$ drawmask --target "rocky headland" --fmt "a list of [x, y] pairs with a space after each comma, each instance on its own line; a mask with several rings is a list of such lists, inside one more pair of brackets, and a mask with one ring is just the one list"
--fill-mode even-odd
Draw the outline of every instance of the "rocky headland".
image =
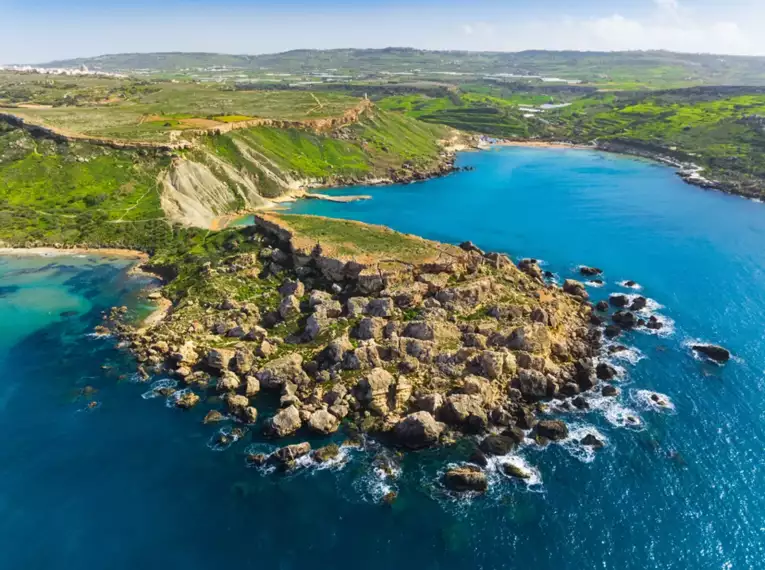
[[[486, 253], [467, 241], [458, 248], [355, 222], [270, 213], [257, 216], [254, 227], [226, 231], [224, 243], [206, 254], [151, 260], [148, 267], [168, 279], [162, 294], [173, 303], [165, 318], [147, 328], [126, 323], [116, 309], [100, 331], [112, 330], [136, 356], [142, 376], [171, 376], [186, 386], [175, 394], [177, 407], [209, 407], [206, 422], [232, 417], [245, 428], [279, 438], [301, 434], [328, 435], [340, 430], [373, 435], [387, 444], [410, 450], [449, 444], [466, 435], [482, 437], [470, 468], [445, 475], [444, 485], [457, 490], [486, 488], [480, 465], [487, 455], [504, 455], [530, 437], [540, 444], [568, 436], [566, 424], [557, 419], [537, 419], [546, 399], [572, 397], [596, 387], [603, 375], [595, 359], [601, 335], [583, 284], [568, 280], [562, 289], [546, 282], [538, 263], [527, 259], [516, 265], [504, 254]], [[308, 442], [249, 460], [289, 465], [312, 449]]]

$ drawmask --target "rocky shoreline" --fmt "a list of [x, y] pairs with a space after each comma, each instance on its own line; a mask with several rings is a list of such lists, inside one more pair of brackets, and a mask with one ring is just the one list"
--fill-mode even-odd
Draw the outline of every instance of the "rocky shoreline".
[[[438, 253], [418, 263], [370, 255], [342, 256], [294, 231], [277, 216], [257, 217], [255, 226], [237, 231], [236, 246], [217, 259], [184, 269], [187, 281], [204, 282], [205, 295], [169, 282], [165, 289], [173, 304], [166, 317], [150, 328], [137, 328], [122, 321], [122, 312], [115, 309], [98, 332], [114, 332], [137, 359], [141, 376], [169, 375], [186, 386], [183, 390], [166, 389], [179, 408], [210, 407], [205, 423], [232, 416], [245, 429], [253, 429], [276, 439], [301, 434], [329, 435], [343, 428], [350, 434], [369, 433], [398, 448], [412, 450], [451, 444], [466, 435], [485, 436], [470, 459], [478, 468], [445, 476], [444, 484], [454, 490], [480, 490], [485, 455], [504, 455], [529, 438], [540, 444], [565, 438], [569, 430], [561, 420], [536, 418], [545, 408], [543, 402], [554, 397], [576, 399], [581, 392], [592, 390], [611, 374], [595, 360], [602, 335], [583, 284], [568, 280], [562, 289], [547, 283], [538, 264], [530, 259], [515, 265], [503, 254], [485, 253], [468, 242], [458, 248], [392, 232], [383, 236], [411, 240]], [[251, 463], [276, 462], [287, 469], [312, 448], [307, 443], [283, 448], [269, 456], [248, 458]], [[278, 395], [278, 407], [264, 419], [256, 406], [261, 392]]]

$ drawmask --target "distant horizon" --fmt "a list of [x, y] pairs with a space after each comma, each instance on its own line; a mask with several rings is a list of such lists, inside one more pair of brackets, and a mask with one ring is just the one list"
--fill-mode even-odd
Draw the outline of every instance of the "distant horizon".
[[553, 49], [533, 48], [518, 50], [482, 50], [460, 49], [431, 49], [408, 46], [391, 46], [377, 48], [359, 47], [317, 48], [295, 48], [275, 51], [251, 52], [199, 51], [174, 50], [164, 51], [133, 51], [102, 53], [95, 55], [83, 55], [42, 61], [10, 62], [0, 62], [0, 65], [32, 66], [39, 65], [49, 65], [55, 63], [77, 60], [91, 60], [101, 58], [129, 55], [212, 55], [242, 57], [256, 57], [286, 54], [296, 52], [322, 52], [406, 50], [431, 53], [518, 54], [534, 52], [561, 53], [596, 54], [664, 53], [693, 56], [712, 56], [746, 58], [765, 58], [765, 55], [746, 55], [712, 52], [695, 52], [658, 49], [600, 50], [568, 49]]
[[172, 51], [254, 55], [285, 52], [294, 49], [340, 49], [347, 45], [362, 49], [379, 49], [395, 44], [433, 51], [518, 52], [533, 50], [614, 52], [663, 50], [678, 53], [765, 56], [765, 4], [758, 0], [695, 0], [538, 0], [532, 4], [524, 0], [473, 0], [468, 4], [460, 0], [368, 0], [362, 4], [352, 0], [281, 0], [278, 4], [267, 0], [166, 0], [159, 3], [146, 0], [116, 0], [107, 4], [91, 0], [40, 0], [34, 4], [20, 0], [0, 0], [4, 26], [0, 41], [0, 62], [45, 62], [85, 57], [81, 54], [155, 53]]

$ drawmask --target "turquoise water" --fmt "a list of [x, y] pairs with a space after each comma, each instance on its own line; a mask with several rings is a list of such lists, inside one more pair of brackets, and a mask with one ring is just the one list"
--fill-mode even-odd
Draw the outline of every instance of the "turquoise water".
[[[375, 468], [376, 450], [348, 452], [349, 463], [322, 470], [308, 468], [287, 477], [246, 468], [243, 456], [252, 436], [219, 453], [207, 446], [218, 427], [201, 425], [202, 409], [187, 413], [168, 408], [162, 398], [141, 398], [150, 388], [131, 380], [133, 365], [108, 340], [87, 336], [105, 308], [117, 303], [136, 305], [138, 283], [126, 275], [124, 264], [75, 259], [0, 259], [0, 425], [5, 436], [0, 442], [0, 539], [4, 568], [298, 568], [302, 567], [583, 569], [760, 569], [765, 559], [765, 503], [763, 461], [765, 442], [765, 346], [760, 328], [765, 319], [765, 206], [685, 185], [669, 170], [655, 164], [590, 152], [516, 148], [462, 155], [460, 161], [476, 170], [418, 184], [384, 188], [349, 188], [342, 192], [372, 194], [372, 201], [344, 204], [311, 201], [294, 205], [293, 211], [359, 219], [449, 242], [470, 239], [484, 248], [540, 258], [561, 278], [572, 276], [579, 263], [603, 267], [607, 286], [590, 290], [596, 300], [618, 290], [620, 280], [635, 279], [667, 326], [663, 335], [633, 334], [622, 339], [634, 348], [630, 360], [618, 361], [629, 373], [616, 404], [593, 398], [593, 411], [561, 414], [580, 433], [597, 430], [609, 444], [595, 455], [571, 443], [519, 452], [537, 476], [529, 487], [494, 475], [488, 496], [458, 502], [443, 494], [436, 481], [446, 462], [465, 458], [465, 449], [407, 455], [390, 478]], [[685, 344], [692, 339], [721, 342], [737, 357], [723, 368], [694, 359]], [[662, 411], [648, 405], [644, 390], [657, 391], [670, 397], [675, 409]], [[387, 488], [396, 488], [400, 496], [391, 508], [377, 504]], [[90, 410], [78, 390], [92, 385], [99, 407]], [[639, 417], [640, 426], [626, 426], [626, 415]]]

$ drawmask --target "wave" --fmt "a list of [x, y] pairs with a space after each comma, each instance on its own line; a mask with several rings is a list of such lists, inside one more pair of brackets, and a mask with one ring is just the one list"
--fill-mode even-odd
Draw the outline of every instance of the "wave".
[[582, 440], [589, 435], [593, 436], [603, 443], [604, 447], [608, 446], [608, 439], [596, 427], [586, 424], [569, 424], [569, 436], [559, 444], [573, 457], [584, 463], [590, 463], [594, 461], [598, 453], [603, 451], [591, 446], [583, 445]]
[[643, 408], [655, 411], [668, 412], [675, 412], [675, 406], [668, 396], [660, 393], [647, 390], [636, 390], [633, 395], [633, 399]]
[[618, 398], [599, 395], [590, 393], [585, 395], [591, 410], [600, 412], [609, 424], [615, 427], [629, 429], [636, 431], [642, 431], [645, 427], [643, 420], [639, 416], [638, 412], [622, 404]]
[[173, 389], [178, 385], [178, 381], [170, 379], [161, 379], [153, 382], [150, 386], [150, 390], [144, 393], [140, 396], [144, 399], [151, 399], [163, 396], [160, 391], [164, 389]]
[[630, 283], [630, 281], [626, 280], [624, 280], [617, 283], [621, 287], [630, 289], [635, 290], [642, 290], [643, 288], [641, 285], [635, 282]]
[[[217, 433], [208, 440], [207, 447], [214, 451], [224, 451], [239, 440], [245, 433], [243, 429], [232, 426], [224, 426], [219, 429]], [[220, 436], [225, 436], [225, 440], [222, 440]]]

